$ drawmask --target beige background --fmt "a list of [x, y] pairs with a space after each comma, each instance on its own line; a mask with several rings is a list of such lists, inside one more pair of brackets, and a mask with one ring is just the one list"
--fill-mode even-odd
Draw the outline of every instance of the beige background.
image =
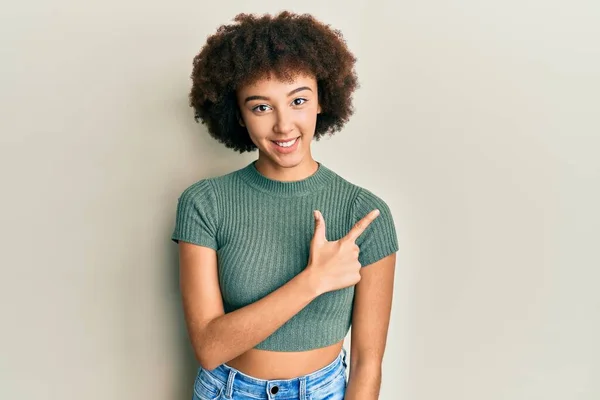
[[257, 156], [232, 152], [209, 137], [194, 121], [187, 103], [192, 59], [208, 35], [239, 12], [274, 12], [284, 9], [312, 13], [342, 31], [359, 60], [357, 67], [362, 86], [355, 96], [356, 114], [343, 132], [313, 145], [315, 157], [346, 178], [375, 192], [388, 202], [394, 214], [400, 239], [393, 310], [380, 399], [435, 400], [588, 400], [600, 398], [600, 296], [597, 289], [600, 276], [600, 160], [600, 4], [596, 1], [467, 1], [375, 2], [324, 1], [198, 2], [94, 1], [13, 2], [0, 12], [0, 168], [1, 174], [0, 251], [0, 399], [189, 399], [196, 367], [183, 323], [178, 290], [176, 245], [170, 242], [178, 194], [193, 181], [239, 169]]

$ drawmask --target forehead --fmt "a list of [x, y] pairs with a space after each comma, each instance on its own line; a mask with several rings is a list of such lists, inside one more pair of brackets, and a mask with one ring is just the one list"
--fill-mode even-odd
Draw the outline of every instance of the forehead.
[[307, 86], [311, 88], [315, 91], [317, 84], [315, 77], [309, 74], [298, 73], [289, 80], [282, 80], [278, 78], [273, 74], [268, 75], [253, 82], [242, 86], [238, 89], [238, 93], [242, 95], [265, 94], [278, 95], [280, 94], [285, 95], [300, 86]]

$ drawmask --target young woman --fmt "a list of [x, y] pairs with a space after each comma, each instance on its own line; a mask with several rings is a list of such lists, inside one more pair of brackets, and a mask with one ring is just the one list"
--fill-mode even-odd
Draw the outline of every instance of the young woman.
[[[395, 260], [398, 243], [390, 209], [384, 201], [365, 188], [352, 184], [312, 157], [310, 144], [324, 135], [339, 131], [352, 114], [351, 96], [357, 85], [353, 56], [346, 45], [340, 32], [308, 16], [283, 12], [275, 16], [237, 15], [234, 24], [221, 26], [194, 59], [190, 99], [197, 119], [206, 125], [211, 136], [239, 153], [258, 150], [258, 158], [243, 168], [221, 176], [202, 179], [185, 189], [178, 199], [176, 225], [171, 239], [179, 244], [181, 290], [187, 328], [200, 367], [194, 385], [194, 399], [206, 400], [225, 399], [377, 399], [391, 306]], [[343, 342], [352, 324], [349, 372]]]

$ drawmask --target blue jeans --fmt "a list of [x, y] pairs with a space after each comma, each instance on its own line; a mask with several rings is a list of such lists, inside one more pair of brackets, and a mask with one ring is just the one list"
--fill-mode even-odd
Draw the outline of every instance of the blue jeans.
[[343, 400], [347, 384], [346, 375], [347, 368], [346, 357], [346, 351], [343, 347], [339, 356], [328, 365], [309, 374], [290, 379], [265, 380], [252, 377], [241, 372], [229, 366], [225, 363], [212, 370], [206, 370], [200, 366], [194, 385], [194, 391], [193, 400], [221, 400], [225, 399], [244, 400]]

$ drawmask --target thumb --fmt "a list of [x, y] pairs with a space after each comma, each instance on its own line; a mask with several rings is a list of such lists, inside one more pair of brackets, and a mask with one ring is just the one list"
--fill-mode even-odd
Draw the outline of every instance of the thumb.
[[315, 218], [315, 228], [314, 232], [313, 239], [314, 240], [320, 243], [326, 242], [325, 227], [325, 222], [321, 213], [317, 210], [316, 209], [313, 213]]

